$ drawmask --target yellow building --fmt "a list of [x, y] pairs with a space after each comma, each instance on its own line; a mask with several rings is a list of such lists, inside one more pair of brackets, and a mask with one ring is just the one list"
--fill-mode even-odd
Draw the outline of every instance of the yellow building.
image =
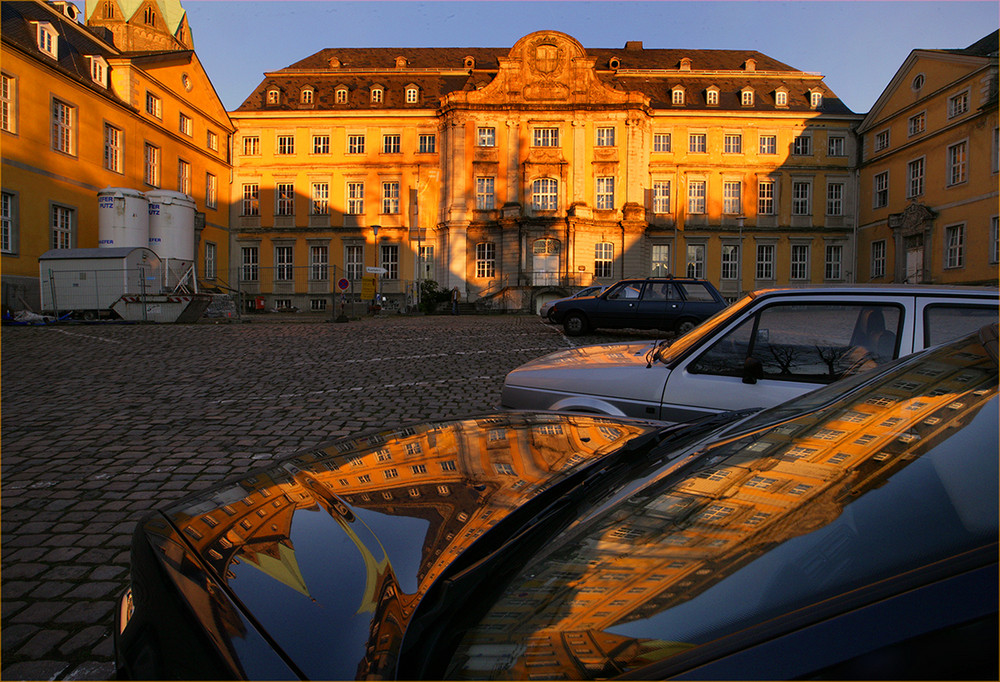
[[709, 278], [731, 299], [743, 291], [774, 284], [852, 281], [856, 222], [855, 144], [852, 129], [862, 117], [849, 112], [816, 74], [803, 72], [754, 51], [650, 49], [631, 41], [620, 49], [586, 49], [570, 36], [550, 30], [528, 34], [508, 50], [481, 48], [418, 48], [326, 49], [270, 74], [231, 116], [237, 127], [233, 195], [233, 281], [263, 304], [324, 310], [344, 278], [356, 298], [369, 268], [378, 271], [378, 290], [394, 304], [407, 306], [416, 283], [428, 278], [472, 301], [510, 309], [535, 309], [544, 301], [580, 286], [634, 276], [674, 274]]
[[98, 193], [105, 188], [122, 188], [144, 193], [153, 190], [177, 191], [195, 198], [196, 265], [201, 285], [223, 285], [228, 266], [228, 233], [231, 121], [193, 50], [185, 16], [177, 0], [104, 0], [87, 3], [88, 26], [81, 23], [80, 11], [73, 3], [11, 0], [3, 5], [2, 48], [2, 227], [0, 237], [4, 307], [39, 309], [39, 256], [51, 249], [98, 247]]
[[860, 208], [858, 281], [878, 282], [994, 284], [998, 276], [998, 166], [997, 65], [998, 35], [997, 31], [964, 50], [913, 50], [858, 128], [863, 153], [859, 171]]

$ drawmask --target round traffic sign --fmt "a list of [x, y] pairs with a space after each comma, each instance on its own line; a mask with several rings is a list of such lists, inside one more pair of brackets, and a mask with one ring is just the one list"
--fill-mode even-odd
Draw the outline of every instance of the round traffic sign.
[[350, 286], [349, 280], [345, 278], [338, 279], [338, 287], [342, 290], [347, 290]]

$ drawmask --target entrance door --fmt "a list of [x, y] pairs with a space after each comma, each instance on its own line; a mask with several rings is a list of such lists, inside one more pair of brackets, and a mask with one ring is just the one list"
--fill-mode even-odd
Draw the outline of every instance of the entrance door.
[[914, 235], [906, 238], [905, 242], [906, 254], [906, 266], [905, 283], [909, 283], [913, 284], [921, 282], [923, 277], [924, 251], [923, 239], [922, 235]]
[[536, 240], [533, 244], [532, 252], [533, 256], [532, 266], [533, 282], [534, 286], [559, 285], [559, 262], [561, 247], [559, 240], [546, 238]]

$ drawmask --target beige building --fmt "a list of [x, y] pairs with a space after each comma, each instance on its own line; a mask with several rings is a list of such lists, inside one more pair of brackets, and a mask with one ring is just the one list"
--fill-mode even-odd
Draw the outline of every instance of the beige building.
[[967, 48], [950, 50], [913, 50], [857, 130], [861, 140], [858, 281], [931, 283], [996, 284], [998, 275], [998, 163], [997, 68], [998, 32], [993, 33]]
[[2, 120], [0, 124], [2, 151], [2, 221], [0, 225], [0, 252], [2, 256], [3, 306], [15, 309], [39, 309], [39, 256], [52, 249], [94, 248], [99, 246], [99, 192], [116, 187], [141, 195], [156, 190], [182, 193], [194, 199], [197, 273], [202, 287], [220, 285], [228, 267], [230, 141], [234, 128], [192, 46], [185, 16], [177, 0], [106, 0], [88, 2], [85, 18], [73, 3], [32, 0], [4, 0], [2, 34]]
[[586, 49], [568, 34], [542, 30], [524, 37], [511, 48], [326, 49], [270, 74], [235, 112], [233, 207], [233, 281], [262, 304], [324, 310], [344, 278], [349, 296], [358, 297], [370, 269], [391, 305], [410, 306], [416, 283], [427, 278], [486, 306], [535, 310], [542, 301], [590, 283], [609, 283], [623, 277], [672, 274], [709, 278], [731, 299], [743, 291], [774, 284], [853, 281], [856, 217], [854, 128], [861, 117], [847, 110], [817, 74], [800, 71], [754, 51], [650, 49], [631, 41], [620, 49]]

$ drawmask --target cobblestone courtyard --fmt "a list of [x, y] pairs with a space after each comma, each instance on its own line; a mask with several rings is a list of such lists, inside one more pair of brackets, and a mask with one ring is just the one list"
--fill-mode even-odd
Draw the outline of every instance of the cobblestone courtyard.
[[2, 679], [108, 679], [114, 676], [112, 633], [114, 607], [127, 582], [129, 537], [136, 521], [153, 508], [277, 457], [376, 427], [490, 411], [496, 408], [505, 373], [527, 360], [566, 346], [647, 337], [651, 333], [598, 333], [569, 342], [558, 327], [542, 324], [535, 316], [382, 316], [343, 324], [255, 319], [249, 324], [147, 325], [69, 325], [2, 328], [2, 530]]

